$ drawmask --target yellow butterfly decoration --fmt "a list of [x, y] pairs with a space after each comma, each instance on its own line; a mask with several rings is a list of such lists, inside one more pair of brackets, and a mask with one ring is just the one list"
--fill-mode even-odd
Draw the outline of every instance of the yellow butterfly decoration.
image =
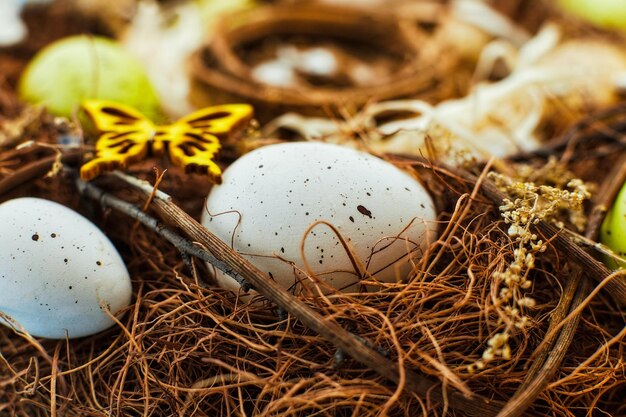
[[80, 171], [81, 179], [88, 181], [107, 171], [126, 168], [131, 164], [141, 161], [149, 154], [161, 156], [167, 151], [173, 164], [182, 168], [188, 173], [208, 175], [214, 182], [221, 183], [221, 168], [212, 160], [221, 148], [220, 140], [245, 127], [253, 115], [252, 106], [244, 104], [231, 104], [208, 107], [197, 111], [168, 125], [157, 125], [133, 108], [116, 102], [100, 100], [88, 100], [81, 105], [100, 133], [96, 146], [95, 158], [83, 165]]

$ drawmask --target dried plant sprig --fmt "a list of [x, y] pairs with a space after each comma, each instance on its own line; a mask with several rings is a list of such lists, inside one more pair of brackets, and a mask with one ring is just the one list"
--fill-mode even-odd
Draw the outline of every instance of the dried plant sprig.
[[[585, 296], [589, 290], [589, 283], [583, 280], [583, 270], [579, 267], [567, 282], [558, 306], [551, 316], [550, 324], [547, 337], [533, 354], [534, 359], [525, 380], [497, 417], [516, 417], [523, 414], [531, 405], [547, 385], [549, 381], [556, 373], [574, 339], [580, 318], [580, 312], [562, 325], [568, 311], [572, 312], [577, 310], [584, 301]], [[612, 204], [626, 177], [626, 156], [622, 156], [617, 162], [595, 194], [593, 200], [594, 209], [586, 226], [585, 237], [593, 241], [597, 239], [603, 219], [606, 214], [606, 207]], [[555, 163], [552, 158], [549, 163]], [[554, 331], [559, 327], [560, 331]]]
[[535, 268], [536, 256], [547, 249], [546, 243], [530, 228], [542, 221], [554, 222], [560, 228], [564, 227], [562, 216], [566, 213], [569, 222], [578, 228], [584, 228], [586, 218], [583, 211], [583, 202], [592, 196], [587, 185], [562, 168], [556, 161], [552, 160], [538, 171], [524, 165], [518, 170], [520, 176], [515, 179], [493, 172], [488, 175], [497, 187], [508, 196], [499, 207], [501, 217], [508, 226], [507, 233], [514, 245], [513, 259], [503, 271], [495, 271], [491, 277], [501, 285], [497, 301], [502, 307], [504, 315], [500, 320], [506, 323], [503, 330], [491, 336], [481, 358], [468, 369], [472, 371], [485, 368], [486, 364], [497, 358], [508, 360], [511, 356], [511, 348], [508, 342], [514, 331], [526, 328], [531, 321], [531, 317], [526, 314], [524, 310], [535, 307], [536, 301], [525, 292], [533, 286], [529, 273]]

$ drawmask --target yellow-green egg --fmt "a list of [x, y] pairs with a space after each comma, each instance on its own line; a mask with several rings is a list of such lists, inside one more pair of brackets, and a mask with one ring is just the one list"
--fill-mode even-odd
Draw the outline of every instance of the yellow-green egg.
[[[615, 201], [612, 208], [608, 212], [602, 225], [601, 232], [601, 242], [610, 248], [616, 254], [626, 259], [626, 184], [624, 184]], [[626, 268], [626, 261], [617, 263], [614, 259], [609, 258], [607, 261], [608, 266], [615, 269], [619, 267]]]
[[22, 75], [18, 87], [21, 98], [27, 102], [44, 104], [53, 115], [70, 116], [85, 99], [98, 99], [115, 101], [132, 106], [147, 116], [153, 119], [160, 117], [160, 107], [156, 93], [140, 63], [116, 42], [107, 38], [81, 35], [66, 38], [55, 42], [40, 51], [29, 64]]
[[626, 1], [622, 0], [559, 0], [558, 4], [564, 11], [602, 27], [609, 28], [617, 28], [626, 29]]

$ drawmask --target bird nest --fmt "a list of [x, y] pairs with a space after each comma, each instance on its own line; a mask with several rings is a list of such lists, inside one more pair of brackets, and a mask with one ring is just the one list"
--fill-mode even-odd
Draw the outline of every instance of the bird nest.
[[[432, 57], [436, 52], [424, 47], [426, 32], [417, 25], [397, 20], [393, 15], [374, 14], [352, 9], [324, 6], [307, 5], [295, 7], [285, 5], [256, 8], [239, 14], [223, 22], [214, 33], [210, 42], [194, 55], [191, 63], [194, 85], [192, 100], [200, 106], [208, 103], [241, 101], [254, 104], [259, 110], [257, 115], [263, 122], [288, 111], [297, 111], [309, 114], [335, 114], [339, 111], [354, 111], [370, 101], [412, 96], [432, 89], [438, 78], [437, 74], [451, 64], [453, 59], [442, 54], [435, 66]], [[272, 62], [296, 65], [293, 75], [280, 72], [275, 77], [267, 64]], [[307, 60], [332, 60], [325, 65], [306, 65], [307, 57], [302, 51], [315, 53]], [[273, 84], [278, 75], [282, 84]], [[431, 55], [430, 59], [424, 59], [424, 55]], [[261, 70], [264, 62], [266, 71]], [[284, 83], [287, 78], [292, 82]]]
[[[609, 206], [626, 176], [623, 156], [626, 108], [618, 106], [580, 120], [534, 153], [515, 155], [507, 160], [507, 176], [494, 175], [491, 162], [455, 168], [421, 157], [387, 154], [382, 157], [420, 177], [438, 201], [440, 234], [402, 280], [391, 284], [363, 278], [368, 291], [289, 294], [197, 224], [210, 187], [204, 179], [186, 175], [175, 167], [154, 173], [155, 160], [137, 165], [129, 174], [154, 184], [171, 199], [126, 176], [109, 175], [77, 188], [76, 169], [90, 146], [61, 151], [56, 145], [68, 126], [42, 112], [26, 107], [15, 98], [14, 80], [24, 62], [15, 52], [0, 60], [9, 81], [0, 85], [0, 111], [5, 141], [0, 151], [0, 201], [22, 196], [36, 196], [60, 202], [93, 220], [112, 240], [124, 258], [133, 282], [133, 302], [110, 330], [85, 338], [57, 341], [34, 338], [4, 326], [0, 330], [0, 416], [122, 416], [126, 415], [183, 416], [280, 416], [549, 415], [625, 415], [624, 312], [626, 284], [623, 274], [611, 272], [594, 258], [602, 208]], [[591, 199], [578, 207], [561, 193], [554, 215], [539, 216], [529, 229], [532, 242], [543, 241], [524, 277], [530, 284], [515, 296], [517, 313], [503, 294], [504, 275], [518, 259], [519, 241], [510, 230], [516, 184], [533, 183], [557, 190], [567, 188], [558, 178], [580, 179], [596, 187]], [[216, 287], [203, 260], [209, 251], [259, 293], [253, 299]], [[586, 225], [584, 232], [575, 231], [582, 223], [560, 215], [577, 211]], [[146, 218], [156, 219], [173, 234], [165, 236], [162, 226], [146, 225]], [[195, 257], [185, 250], [184, 242], [195, 242]], [[556, 228], [553, 221], [561, 221], [565, 228]]]

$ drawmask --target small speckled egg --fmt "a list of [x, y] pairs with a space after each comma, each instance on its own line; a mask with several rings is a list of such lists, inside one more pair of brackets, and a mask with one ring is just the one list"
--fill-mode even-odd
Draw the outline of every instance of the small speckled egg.
[[114, 322], [103, 309], [103, 305], [114, 314], [130, 304], [132, 288], [128, 272], [118, 252], [105, 235], [92, 223], [67, 207], [51, 201], [35, 198], [19, 198], [0, 204], [0, 299], [0, 310], [34, 336], [50, 338], [75, 338], [94, 334], [112, 326]]
[[[434, 237], [436, 214], [432, 199], [420, 182], [388, 162], [362, 152], [340, 146], [316, 142], [301, 142], [267, 146], [246, 154], [224, 171], [222, 184], [214, 187], [208, 196], [202, 222], [205, 227], [229, 244], [286, 289], [298, 291], [301, 285], [309, 287], [322, 281], [339, 290], [356, 290], [362, 277], [369, 275], [381, 281], [390, 282], [406, 278], [412, 260], [418, 259]], [[235, 280], [218, 271], [216, 278], [221, 286], [232, 289], [239, 288]], [[348, 251], [342, 241], [347, 241]]]
[[616, 254], [624, 258], [624, 262], [617, 262], [612, 258], [607, 260], [607, 265], [612, 268], [626, 268], [626, 184], [624, 184], [621, 189], [616, 198], [612, 208], [608, 212], [602, 225], [600, 238], [601, 242], [609, 247]]

